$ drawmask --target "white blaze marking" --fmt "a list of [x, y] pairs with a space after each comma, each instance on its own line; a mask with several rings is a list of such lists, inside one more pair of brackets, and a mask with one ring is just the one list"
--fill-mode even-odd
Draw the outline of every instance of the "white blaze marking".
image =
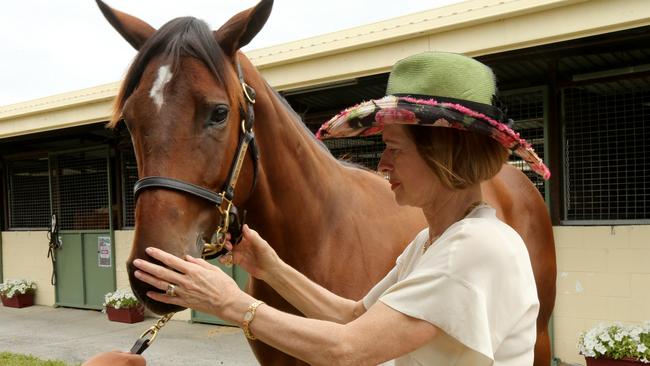
[[153, 84], [149, 94], [158, 108], [159, 111], [164, 102], [164, 88], [166, 84], [170, 81], [173, 75], [170, 71], [170, 65], [164, 65], [158, 70], [158, 74], [157, 78]]

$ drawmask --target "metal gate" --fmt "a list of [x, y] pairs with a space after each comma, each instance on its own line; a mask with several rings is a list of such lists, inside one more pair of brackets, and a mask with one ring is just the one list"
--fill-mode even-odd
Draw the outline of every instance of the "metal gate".
[[[2, 235], [1, 235], [4, 223], [4, 209], [0, 213], [0, 227], [0, 283], [4, 283], [3, 274], [3, 261], [2, 250], [3, 252], [2, 243]], [[3, 184], [2, 178], [4, 177], [4, 167], [0, 161], [0, 187], [4, 193], [6, 190]], [[4, 202], [4, 197], [0, 194], [0, 207], [5, 207]]]
[[54, 153], [49, 155], [50, 169], [50, 191], [52, 214], [58, 223], [61, 246], [56, 252], [56, 305], [84, 308], [101, 309], [105, 293], [114, 291], [116, 282], [114, 261], [111, 196], [110, 191], [110, 169], [108, 148], [97, 148]]
[[3, 273], [3, 262], [2, 249], [2, 237], [0, 233], [0, 283], [4, 282]]

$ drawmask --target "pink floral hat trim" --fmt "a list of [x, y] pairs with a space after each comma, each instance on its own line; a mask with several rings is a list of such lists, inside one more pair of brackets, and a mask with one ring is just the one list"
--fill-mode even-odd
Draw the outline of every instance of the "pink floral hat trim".
[[[425, 125], [437, 127], [447, 127], [484, 134], [493, 138], [526, 162], [534, 172], [538, 174], [546, 180], [550, 178], [550, 172], [529, 143], [502, 121], [504, 117], [501, 112], [498, 116], [481, 112], [447, 98], [428, 97], [424, 98], [409, 96], [389, 95], [380, 99], [364, 102], [343, 111], [323, 124], [317, 133], [316, 138], [321, 139], [376, 135], [381, 133], [385, 125], [392, 124], [402, 124]], [[486, 110], [493, 111], [498, 109], [492, 108]]]

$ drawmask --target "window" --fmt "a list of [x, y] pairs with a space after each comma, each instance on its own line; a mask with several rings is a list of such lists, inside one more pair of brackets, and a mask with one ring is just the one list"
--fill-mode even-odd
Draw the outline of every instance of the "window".
[[12, 161], [7, 163], [8, 185], [8, 223], [9, 229], [47, 229], [50, 225], [50, 214], [51, 210], [50, 206], [49, 185], [48, 162], [47, 158], [16, 161]]
[[589, 84], [564, 89], [562, 93], [565, 125], [564, 142], [565, 180], [564, 220], [598, 223], [636, 223], [650, 219], [650, 148], [650, 77]]

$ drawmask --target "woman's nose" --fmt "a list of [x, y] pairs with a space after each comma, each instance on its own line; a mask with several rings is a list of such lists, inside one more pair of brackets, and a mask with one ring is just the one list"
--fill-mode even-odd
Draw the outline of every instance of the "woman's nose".
[[393, 171], [393, 165], [389, 154], [384, 150], [381, 155], [379, 161], [377, 170], [382, 173], [386, 173], [391, 171], [392, 169]]

